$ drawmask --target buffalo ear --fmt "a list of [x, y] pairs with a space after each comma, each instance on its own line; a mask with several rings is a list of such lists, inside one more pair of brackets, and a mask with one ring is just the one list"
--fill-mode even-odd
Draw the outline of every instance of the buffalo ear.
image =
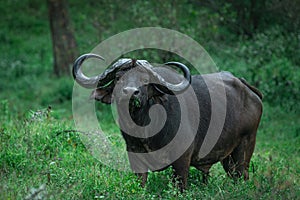
[[148, 90], [148, 95], [150, 96], [147, 96], [151, 98], [157, 103], [161, 103], [167, 100], [166, 94], [162, 91], [158, 89], [155, 85], [151, 85], [149, 89]]
[[156, 84], [149, 84], [148, 89], [148, 97], [152, 98], [153, 97], [163, 96], [165, 94], [160, 90], [158, 90], [156, 86], [154, 85]]
[[109, 86], [109, 88], [98, 88], [92, 91], [91, 96], [90, 94], [90, 99], [94, 99], [98, 101], [101, 101], [102, 103], [111, 104], [112, 102], [112, 90]]

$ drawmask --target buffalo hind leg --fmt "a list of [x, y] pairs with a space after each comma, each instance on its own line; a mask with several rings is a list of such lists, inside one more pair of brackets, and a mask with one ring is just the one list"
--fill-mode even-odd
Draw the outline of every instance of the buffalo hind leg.
[[234, 179], [235, 180], [239, 178], [243, 175], [245, 168], [245, 155], [243, 141], [239, 146], [234, 149], [233, 152], [224, 159], [221, 162], [224, 169], [228, 176]]
[[202, 172], [202, 182], [203, 184], [207, 184], [208, 182], [209, 175], [209, 171], [212, 165], [206, 165], [204, 166], [196, 166], [196, 168]]
[[230, 155], [232, 154], [229, 155], [221, 161], [221, 163], [225, 171], [229, 177], [233, 178], [233, 176], [235, 169], [235, 162], [232, 156]]
[[244, 137], [241, 143], [235, 148], [231, 154], [221, 161], [223, 167], [226, 172], [229, 176], [235, 180], [243, 175], [244, 176], [244, 180], [248, 180], [249, 178], [249, 174], [248, 172], [249, 168], [249, 164], [254, 150], [255, 144], [255, 135], [257, 134], [251, 134], [251, 135]]
[[246, 145], [245, 152], [245, 162], [244, 166], [245, 164], [244, 175], [244, 179], [247, 180], [249, 179], [249, 169], [250, 161], [254, 151], [256, 142], [256, 129], [254, 133], [254, 134], [249, 135], [246, 140], [245, 145]]

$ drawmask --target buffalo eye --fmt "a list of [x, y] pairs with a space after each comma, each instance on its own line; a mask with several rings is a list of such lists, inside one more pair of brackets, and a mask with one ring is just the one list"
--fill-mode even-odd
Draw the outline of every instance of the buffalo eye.
[[149, 83], [149, 80], [145, 78], [142, 78], [141, 82], [142, 80], [142, 83], [147, 84]]
[[122, 81], [121, 76], [120, 78], [119, 76], [115, 78], [115, 80], [116, 82], [121, 81], [122, 84], [123, 80]]

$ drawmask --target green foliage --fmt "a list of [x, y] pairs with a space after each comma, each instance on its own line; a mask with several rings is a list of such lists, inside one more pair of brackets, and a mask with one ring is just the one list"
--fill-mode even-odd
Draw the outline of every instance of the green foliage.
[[241, 43], [240, 49], [236, 53], [244, 59], [248, 65], [247, 76], [256, 86], [262, 90], [266, 101], [274, 105], [281, 105], [294, 110], [299, 108], [300, 97], [298, 96], [300, 85], [300, 72], [299, 68], [300, 64], [299, 55], [300, 52], [299, 39], [296, 34], [289, 34], [277, 27], [273, 27], [273, 28], [262, 33], [256, 34], [252, 40]]
[[202, 5], [199, 2], [198, 5], [207, 8], [212, 11], [218, 13], [219, 18], [220, 16], [219, 24], [225, 29], [236, 35], [239, 35], [246, 38], [252, 38], [257, 33], [262, 32], [274, 26], [280, 25], [283, 28], [289, 31], [297, 32], [300, 22], [300, 17], [299, 13], [300, 7], [300, 0], [254, 0], [232, 1], [217, 1], [203, 0]]
[[[17, 120], [13, 117], [7, 117], [5, 102], [2, 102], [1, 119], [6, 119], [3, 124], [6, 128], [0, 130], [0, 180], [0, 194], [3, 199], [21, 199], [29, 196], [40, 190], [43, 192], [39, 195], [48, 199], [91, 199], [95, 198], [106, 199], [138, 199], [142, 198], [151, 199], [247, 199], [296, 199], [300, 194], [300, 172], [298, 167], [300, 163], [300, 122], [298, 117], [295, 121], [296, 114], [287, 114], [279, 108], [265, 106], [265, 111], [257, 138], [257, 146], [250, 165], [250, 181], [238, 180], [235, 184], [225, 173], [220, 164], [214, 165], [211, 171], [208, 185], [203, 185], [200, 171], [190, 168], [188, 190], [183, 193], [179, 192], [176, 186], [172, 182], [172, 172], [170, 168], [162, 172], [150, 173], [146, 187], [141, 188], [135, 175], [130, 172], [120, 172], [103, 165], [95, 159], [91, 155], [80, 140], [80, 133], [72, 130], [73, 124], [68, 120], [56, 119], [56, 110], [43, 109], [38, 111], [26, 113], [22, 120]], [[114, 123], [109, 123], [106, 128], [110, 127], [116, 131]], [[32, 115], [35, 113], [43, 113], [40, 115]]]
[[[188, 35], [201, 43], [209, 52], [217, 62], [220, 69], [233, 72], [238, 76], [243, 76], [264, 92], [265, 101], [275, 105], [282, 105], [290, 110], [299, 111], [299, 97], [297, 89], [299, 85], [299, 68], [300, 62], [299, 58], [300, 44], [297, 29], [293, 28], [299, 21], [297, 10], [298, 1], [294, 2], [287, 0], [280, 3], [284, 9], [273, 7], [279, 3], [275, 0], [231, 2], [221, 1], [217, 2], [207, 1], [200, 3], [189, 1], [158, 2], [144, 1], [133, 3], [117, 1], [113, 4], [107, 0], [100, 4], [90, 0], [83, 3], [79, 1], [69, 1], [71, 15], [79, 47], [83, 53], [88, 52], [101, 41], [117, 33], [131, 28], [147, 26], [160, 26], [177, 30]], [[27, 96], [25, 91], [19, 95], [30, 101], [37, 98], [42, 105], [65, 102], [70, 99], [70, 93], [66, 92], [71, 87], [70, 80], [57, 80], [50, 76], [52, 64], [52, 56], [46, 3], [37, 4], [31, 1], [14, 1], [16, 3], [2, 2], [0, 7], [5, 15], [0, 33], [3, 43], [0, 48], [3, 53], [0, 63], [1, 74], [0, 79], [5, 80], [14, 79], [14, 84], [0, 84], [0, 90], [13, 90], [17, 91], [24, 86], [33, 91], [32, 100]], [[170, 60], [181, 60], [178, 56], [162, 51], [147, 50], [137, 51], [123, 56], [132, 56], [158, 62], [164, 62]], [[12, 11], [21, 9], [24, 2], [29, 6], [21, 15], [14, 16]], [[46, 88], [40, 92], [38, 88]], [[278, 15], [285, 16], [278, 19]], [[51, 79], [50, 83], [44, 79]], [[50, 85], [52, 92], [46, 85]], [[42, 78], [46, 81], [39, 82]], [[286, 14], [282, 10], [287, 10]], [[13, 19], [14, 23], [10, 23]]]

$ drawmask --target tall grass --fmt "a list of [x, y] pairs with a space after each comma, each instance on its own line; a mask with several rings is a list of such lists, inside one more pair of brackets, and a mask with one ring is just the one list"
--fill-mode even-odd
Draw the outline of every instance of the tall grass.
[[[133, 173], [118, 171], [104, 165], [95, 159], [80, 141], [80, 133], [63, 131], [73, 129], [72, 120], [57, 118], [60, 114], [53, 109], [49, 114], [46, 108], [38, 111], [26, 113], [21, 120], [17, 120], [15, 115], [11, 115], [6, 101], [1, 101], [0, 157], [0, 193], [2, 199], [19, 199], [36, 195], [40, 187], [41, 191], [40, 195], [44, 198], [55, 199], [91, 199], [95, 198], [112, 199], [139, 199], [143, 198], [152, 199], [242, 199], [296, 199], [300, 194], [300, 172], [299, 168], [300, 162], [300, 127], [299, 118], [295, 120], [295, 114], [284, 113], [280, 108], [265, 106], [265, 111], [257, 138], [257, 146], [250, 165], [250, 180], [246, 182], [239, 180], [235, 182], [226, 176], [220, 164], [217, 164], [212, 168], [208, 185], [203, 185], [201, 179], [201, 172], [191, 167], [188, 183], [188, 190], [181, 194], [171, 181], [172, 169], [157, 173], [150, 173], [149, 179], [145, 188], [141, 188], [137, 179]], [[117, 130], [114, 123], [110, 123], [107, 128]]]

